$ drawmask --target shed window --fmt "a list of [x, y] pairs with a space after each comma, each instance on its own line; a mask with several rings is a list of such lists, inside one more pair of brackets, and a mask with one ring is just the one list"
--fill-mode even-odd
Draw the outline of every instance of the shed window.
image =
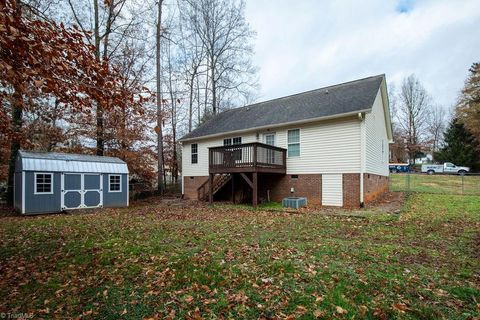
[[288, 130], [288, 157], [291, 157], [300, 156], [300, 129], [291, 129], [293, 130]]
[[109, 175], [109, 192], [121, 192], [121, 175]]
[[53, 174], [51, 173], [35, 173], [35, 194], [53, 194]]
[[198, 163], [198, 144], [191, 144], [191, 163], [194, 164]]

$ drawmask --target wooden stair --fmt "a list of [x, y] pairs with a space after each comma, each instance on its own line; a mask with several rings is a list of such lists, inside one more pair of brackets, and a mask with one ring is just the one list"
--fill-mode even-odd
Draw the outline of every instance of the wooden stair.
[[[220, 175], [215, 175], [213, 182], [213, 195], [215, 194], [232, 179], [232, 175], [230, 174], [218, 174]], [[198, 200], [203, 201], [207, 201], [209, 198], [209, 181], [207, 178], [207, 181], [202, 184], [197, 190], [198, 196]]]

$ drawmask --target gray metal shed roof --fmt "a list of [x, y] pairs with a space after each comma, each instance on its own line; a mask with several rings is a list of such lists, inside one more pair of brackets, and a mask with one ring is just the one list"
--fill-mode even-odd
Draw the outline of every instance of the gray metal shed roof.
[[382, 82], [385, 77], [383, 74], [310, 91], [268, 101], [262, 102], [239, 108], [228, 110], [219, 114], [180, 139], [185, 140], [234, 131], [251, 129], [266, 126], [332, 116], [355, 112], [365, 111], [371, 109]]
[[72, 154], [52, 152], [41, 152], [19, 151], [17, 166], [16, 171], [32, 171], [59, 172], [112, 173], [128, 174], [128, 168], [126, 163], [119, 158], [77, 154]]

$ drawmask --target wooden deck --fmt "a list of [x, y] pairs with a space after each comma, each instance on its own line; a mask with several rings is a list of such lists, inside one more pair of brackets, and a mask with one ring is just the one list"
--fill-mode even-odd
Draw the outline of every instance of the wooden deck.
[[[213, 203], [213, 195], [218, 187], [216, 183], [215, 175], [236, 174], [244, 179], [250, 187], [252, 191], [252, 203], [255, 208], [258, 203], [258, 173], [271, 173], [286, 174], [286, 158], [287, 150], [278, 147], [256, 142], [244, 144], [215, 147], [209, 148], [209, 168], [208, 193], [209, 203]], [[199, 197], [202, 190], [199, 189]]]
[[281, 148], [261, 143], [256, 142], [252, 143], [209, 148], [209, 173], [213, 174], [224, 173], [244, 173], [248, 172], [269, 173], [275, 173], [286, 174], [286, 149]]

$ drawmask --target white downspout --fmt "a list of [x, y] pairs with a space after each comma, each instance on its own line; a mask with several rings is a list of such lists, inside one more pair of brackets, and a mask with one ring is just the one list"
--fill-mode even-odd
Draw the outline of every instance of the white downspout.
[[364, 174], [365, 170], [366, 142], [366, 137], [365, 118], [365, 114], [360, 113], [359, 112], [358, 117], [360, 121], [360, 133], [361, 137], [360, 146], [360, 197], [359, 202], [360, 200], [360, 206], [363, 207], [364, 205]]

